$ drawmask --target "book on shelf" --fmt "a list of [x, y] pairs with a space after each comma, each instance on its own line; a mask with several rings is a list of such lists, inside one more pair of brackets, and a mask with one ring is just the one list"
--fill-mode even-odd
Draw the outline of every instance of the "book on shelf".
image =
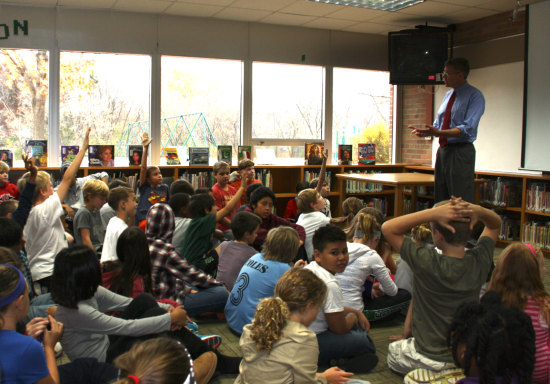
[[375, 144], [359, 143], [358, 146], [358, 164], [361, 165], [371, 165], [375, 164], [376, 154]]
[[129, 166], [140, 166], [142, 161], [143, 151], [143, 146], [141, 145], [129, 145], [128, 148], [128, 152]]
[[526, 209], [531, 211], [543, 213], [550, 213], [550, 183], [535, 182], [530, 184], [526, 194]]
[[[383, 191], [382, 185], [373, 183], [368, 183], [361, 181], [350, 180], [346, 180], [346, 193], [374, 193]], [[355, 171], [351, 170], [347, 172], [350, 174], [368, 174], [381, 173], [381, 171], [374, 171], [373, 170], [367, 171], [363, 171], [357, 170]]]
[[78, 154], [79, 152], [79, 146], [61, 146], [61, 162], [73, 162]]
[[519, 241], [520, 237], [521, 227], [521, 222], [518, 218], [504, 214], [500, 214], [502, 222], [501, 229], [499, 236], [499, 240], [514, 241]]
[[47, 167], [47, 159], [48, 153], [47, 144], [47, 140], [27, 140], [26, 143], [25, 151], [29, 157], [33, 157], [36, 166], [41, 167]]
[[0, 161], [2, 161], [8, 165], [11, 169], [13, 166], [13, 154], [11, 150], [5, 149], [0, 149]]
[[238, 162], [239, 162], [244, 159], [251, 159], [252, 151], [252, 147], [250, 146], [238, 146]]
[[180, 177], [180, 178], [188, 181], [195, 190], [199, 188], [211, 188], [215, 183], [215, 179], [214, 179], [212, 171], [194, 172], [185, 171]]
[[500, 207], [520, 207], [522, 200], [522, 186], [518, 179], [499, 177], [496, 179], [489, 179], [480, 185], [480, 202]]
[[189, 165], [196, 166], [209, 166], [209, 147], [189, 147], [188, 151], [189, 155]]
[[376, 209], [380, 211], [386, 218], [387, 214], [387, 203], [385, 198], [371, 198], [367, 203], [366, 201], [365, 207], [375, 208]]
[[263, 185], [270, 188], [271, 189], [273, 189], [273, 178], [270, 170], [262, 169], [256, 169], [255, 176], [256, 179], [261, 181]]
[[311, 143], [305, 143], [305, 165], [322, 165], [322, 161], [323, 162], [321, 153], [324, 151], [324, 142], [315, 142]]
[[536, 245], [546, 250], [550, 250], [550, 221], [531, 221], [529, 222], [525, 222], [522, 229], [522, 241], [531, 243]]
[[113, 153], [114, 155], [114, 145], [89, 145], [88, 151], [89, 167], [114, 167]]
[[231, 166], [232, 160], [232, 146], [228, 145], [219, 145], [218, 148], [218, 161], [223, 161], [227, 163], [227, 164]]
[[178, 153], [178, 149], [174, 147], [167, 147], [163, 149], [163, 154], [166, 160], [166, 164], [169, 165], [181, 165], [180, 159]]
[[[306, 169], [304, 172], [304, 181], [310, 182], [314, 179], [318, 178], [320, 174], [320, 171]], [[326, 171], [326, 175], [325, 180], [328, 185], [330, 191], [331, 189], [331, 171]]]
[[338, 147], [338, 164], [341, 165], [352, 165], [353, 158], [352, 153], [353, 153], [352, 146], [352, 145], [339, 144]]

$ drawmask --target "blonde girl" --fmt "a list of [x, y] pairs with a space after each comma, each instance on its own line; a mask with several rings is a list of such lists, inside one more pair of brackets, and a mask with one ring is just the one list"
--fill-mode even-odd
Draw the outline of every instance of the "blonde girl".
[[548, 383], [550, 379], [550, 348], [549, 344], [550, 318], [550, 296], [546, 291], [542, 282], [546, 273], [545, 260], [540, 248], [530, 244], [512, 243], [502, 252], [492, 276], [488, 291], [493, 290], [500, 295], [505, 306], [510, 307], [517, 307], [530, 316], [536, 333], [536, 361], [533, 373], [533, 383]]
[[284, 383], [341, 383], [354, 374], [345, 372], [336, 367], [328, 370], [321, 374], [316, 374], [319, 349], [316, 334], [307, 328], [316, 317], [320, 306], [325, 299], [327, 290], [325, 283], [309, 270], [293, 268], [282, 275], [275, 288], [273, 297], [262, 300], [258, 306], [252, 324], [245, 326], [240, 342], [243, 358], [236, 384], [267, 382], [271, 384]]
[[[334, 275], [341, 286], [345, 307], [352, 308], [360, 311], [364, 311], [369, 321], [381, 319], [406, 307], [410, 299], [410, 294], [404, 290], [399, 290], [391, 278], [384, 262], [376, 250], [381, 237], [381, 229], [380, 225], [375, 217], [366, 213], [359, 213], [347, 231], [353, 234], [353, 243], [348, 243], [349, 263], [343, 273]], [[373, 286], [372, 276], [380, 283]]]

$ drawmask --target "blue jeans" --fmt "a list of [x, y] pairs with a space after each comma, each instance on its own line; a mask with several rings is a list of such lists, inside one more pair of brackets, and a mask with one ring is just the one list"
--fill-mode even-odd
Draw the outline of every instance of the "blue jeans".
[[223, 312], [224, 308], [229, 296], [229, 292], [222, 286], [218, 286], [199, 290], [198, 292], [193, 294], [186, 294], [183, 305], [189, 317], [194, 317], [206, 312], [217, 311]]
[[376, 353], [376, 349], [373, 342], [365, 330], [358, 328], [354, 328], [347, 333], [342, 335], [336, 334], [328, 330], [317, 335], [320, 352], [319, 359], [319, 365], [328, 365], [332, 359], [349, 358], [368, 353]]
[[51, 294], [47, 293], [36, 297], [31, 301], [27, 315], [24, 320], [25, 325], [33, 319], [38, 317], [43, 318], [47, 318], [47, 311], [50, 306], [57, 306], [57, 304], [53, 302], [51, 298]]

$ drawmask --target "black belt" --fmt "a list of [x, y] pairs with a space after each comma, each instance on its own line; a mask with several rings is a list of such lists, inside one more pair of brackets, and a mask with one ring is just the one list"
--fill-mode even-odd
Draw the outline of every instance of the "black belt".
[[467, 142], [451, 142], [453, 143], [448, 143], [447, 142], [446, 147], [455, 146], [459, 146], [463, 145], [472, 144], [473, 146], [473, 143]]

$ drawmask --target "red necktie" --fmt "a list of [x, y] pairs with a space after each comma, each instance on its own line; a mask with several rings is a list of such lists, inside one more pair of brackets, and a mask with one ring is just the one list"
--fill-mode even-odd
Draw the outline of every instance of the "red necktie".
[[[445, 113], [443, 122], [441, 128], [441, 130], [448, 130], [450, 127], [451, 112], [455, 99], [456, 92], [454, 90], [448, 102]], [[445, 136], [440, 136], [439, 139], [439, 143], [440, 147], [445, 147], [447, 143], [447, 137]]]

